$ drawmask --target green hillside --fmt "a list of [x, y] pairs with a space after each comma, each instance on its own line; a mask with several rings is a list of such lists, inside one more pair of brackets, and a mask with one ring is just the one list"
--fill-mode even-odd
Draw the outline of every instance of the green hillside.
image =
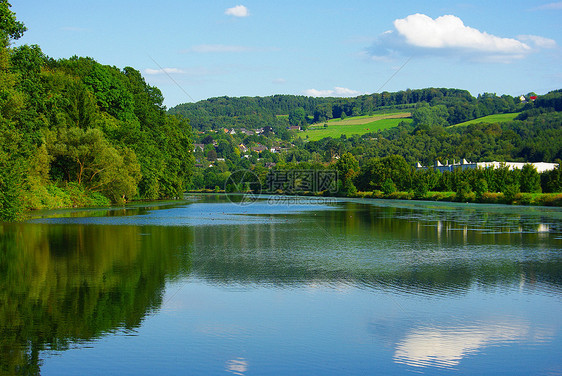
[[168, 110], [169, 114], [179, 115], [189, 119], [194, 130], [201, 131], [237, 128], [256, 129], [268, 126], [274, 128], [276, 132], [288, 126], [305, 125], [318, 123], [323, 124], [328, 120], [361, 116], [375, 116], [381, 112], [414, 112], [422, 103], [432, 107], [442, 106], [446, 111], [437, 110], [436, 115], [444, 118], [446, 125], [455, 124], [496, 113], [512, 113], [521, 110], [522, 104], [518, 98], [504, 95], [500, 97], [494, 94], [486, 93], [474, 97], [466, 90], [447, 88], [426, 88], [422, 89], [376, 93], [350, 98], [327, 97], [323, 98], [288, 95], [277, 95], [266, 97], [223, 97], [211, 98], [194, 103], [182, 103]]
[[385, 115], [351, 117], [343, 120], [339, 119], [334, 119], [327, 122], [327, 127], [322, 124], [311, 125], [305, 132], [298, 134], [303, 138], [313, 141], [319, 140], [326, 137], [338, 138], [344, 135], [348, 137], [354, 135], [360, 135], [394, 127], [402, 122], [411, 123], [411, 113], [407, 112], [402, 112]]
[[475, 119], [457, 124], [453, 126], [465, 126], [473, 124], [486, 123], [500, 123], [514, 120], [518, 113], [507, 113], [505, 114], [498, 114], [490, 115]]

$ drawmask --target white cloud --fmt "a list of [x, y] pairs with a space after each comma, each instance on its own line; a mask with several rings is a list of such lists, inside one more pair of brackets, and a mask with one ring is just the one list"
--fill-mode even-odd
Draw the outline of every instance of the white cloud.
[[371, 58], [378, 60], [391, 58], [398, 55], [424, 54], [429, 55], [449, 55], [466, 59], [478, 61], [509, 62], [523, 58], [539, 48], [553, 48], [557, 43], [550, 39], [538, 36], [522, 36], [518, 38], [509, 38], [496, 36], [465, 25], [461, 19], [453, 15], [446, 15], [433, 19], [426, 15], [417, 13], [394, 21], [394, 30], [387, 31], [381, 34], [369, 50]]
[[284, 84], [288, 81], [286, 79], [282, 78], [277, 78], [273, 80], [272, 83], [277, 84]]
[[304, 91], [305, 96], [318, 97], [330, 96], [333, 92], [333, 90], [322, 90], [312, 89], [308, 89]]
[[182, 74], [186, 72], [178, 68], [171, 68], [153, 69], [148, 68], [144, 70], [145, 74], [151, 75], [164, 74]]
[[515, 39], [498, 37], [464, 25], [463, 21], [458, 17], [451, 15], [447, 15], [436, 18], [435, 20], [423, 14], [415, 14], [409, 16], [404, 19], [398, 19], [394, 21], [394, 25], [399, 34], [405, 38], [407, 43], [415, 47], [428, 48], [453, 48], [468, 49], [480, 51], [515, 54], [525, 53], [529, 50], [529, 46]]
[[532, 44], [536, 47], [539, 48], [555, 48], [557, 45], [556, 41], [555, 41], [551, 39], [539, 36], [531, 35], [520, 35], [516, 38], [518, 39], [525, 42]]
[[308, 89], [304, 91], [305, 96], [318, 97], [351, 97], [360, 95], [361, 93], [357, 91], [351, 89], [340, 87], [334, 87], [334, 89], [322, 90], [312, 89]]
[[555, 3], [550, 3], [539, 6], [534, 9], [538, 10], [562, 10], [562, 2], [553, 2]]
[[198, 45], [194, 46], [189, 49], [183, 52], [207, 53], [222, 53], [243, 52], [248, 52], [253, 50], [253, 48], [245, 46], [233, 45], [211, 44], [206, 44], [202, 45]]
[[245, 6], [241, 5], [237, 5], [237, 6], [230, 8], [226, 9], [225, 14], [228, 15], [236, 17], [247, 17], [250, 15], [249, 11]]

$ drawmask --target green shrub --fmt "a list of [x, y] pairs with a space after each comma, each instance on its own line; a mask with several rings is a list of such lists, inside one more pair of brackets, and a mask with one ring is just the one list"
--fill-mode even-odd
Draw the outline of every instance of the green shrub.
[[514, 203], [518, 205], [536, 205], [538, 202], [538, 196], [537, 194], [529, 193], [519, 193], [515, 195]]
[[559, 194], [544, 194], [539, 197], [538, 202], [539, 204], [547, 206], [562, 206], [562, 194], [558, 193]]
[[512, 184], [507, 184], [504, 189], [503, 191], [505, 200], [507, 203], [511, 203], [515, 201], [516, 195], [520, 193], [520, 189], [519, 184], [514, 183]]
[[415, 185], [413, 193], [415, 199], [422, 199], [426, 197], [427, 193], [429, 190], [429, 186], [424, 182], [419, 182], [419, 183]]
[[470, 185], [467, 181], [463, 180], [464, 181], [459, 182], [455, 197], [456, 201], [463, 202], [472, 202], [476, 196], [472, 191]]
[[382, 191], [378, 190], [374, 190], [372, 193], [372, 197], [374, 198], [381, 199], [385, 197], [385, 195]]
[[488, 186], [487, 181], [483, 178], [479, 178], [475, 183], [474, 190], [476, 194], [477, 199], [480, 199], [484, 193], [488, 191]]
[[357, 192], [357, 197], [366, 198], [372, 198], [373, 196], [373, 192]]
[[109, 206], [111, 205], [111, 201], [105, 196], [98, 192], [91, 192], [89, 195], [90, 202], [89, 206]]
[[395, 184], [391, 178], [387, 178], [383, 183], [381, 187], [382, 192], [384, 192], [384, 194], [388, 195], [397, 191], [396, 185]]
[[455, 193], [453, 192], [429, 192], [426, 196], [428, 200], [439, 201], [454, 201], [455, 197]]
[[495, 204], [504, 202], [504, 195], [503, 193], [485, 192], [480, 196], [479, 202], [484, 203]]
[[47, 208], [58, 208], [67, 207], [71, 205], [72, 201], [70, 197], [69, 193], [63, 190], [55, 184], [50, 184], [46, 187], [49, 194], [49, 201], [45, 204], [47, 204]]
[[385, 196], [390, 199], [409, 200], [413, 199], [414, 195], [413, 192], [406, 192], [396, 191], [398, 192], [393, 192], [392, 194]]

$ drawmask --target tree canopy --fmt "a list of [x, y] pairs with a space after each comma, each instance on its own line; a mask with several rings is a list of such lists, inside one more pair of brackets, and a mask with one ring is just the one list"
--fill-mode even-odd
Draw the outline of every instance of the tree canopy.
[[20, 37], [26, 29], [16, 18], [7, 1], [0, 1], [0, 37], [3, 43], [0, 49], [0, 219], [16, 219], [23, 210], [65, 206], [127, 201], [135, 198], [152, 199], [180, 197], [189, 185], [193, 167], [193, 157], [191, 153], [191, 127], [186, 119], [167, 114], [162, 102], [163, 98], [160, 90], [147, 84], [139, 71], [131, 67], [120, 68], [100, 64], [91, 58], [77, 57], [55, 60], [45, 55], [37, 45], [27, 45], [11, 48], [9, 42]]

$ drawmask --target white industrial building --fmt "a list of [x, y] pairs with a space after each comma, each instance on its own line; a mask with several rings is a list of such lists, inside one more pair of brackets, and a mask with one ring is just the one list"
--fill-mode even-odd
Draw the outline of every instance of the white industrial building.
[[[539, 173], [556, 169], [559, 165], [557, 163], [535, 162], [469, 162], [464, 159], [457, 162], [453, 160], [451, 164], [447, 161], [443, 165], [440, 161], [436, 161], [432, 169], [442, 172], [447, 171], [451, 172], [458, 168], [465, 169], [488, 168], [499, 168], [506, 165], [510, 170], [517, 169], [521, 169], [526, 164], [533, 165]], [[417, 168], [420, 169], [426, 169], [430, 167], [422, 166], [418, 161]]]

